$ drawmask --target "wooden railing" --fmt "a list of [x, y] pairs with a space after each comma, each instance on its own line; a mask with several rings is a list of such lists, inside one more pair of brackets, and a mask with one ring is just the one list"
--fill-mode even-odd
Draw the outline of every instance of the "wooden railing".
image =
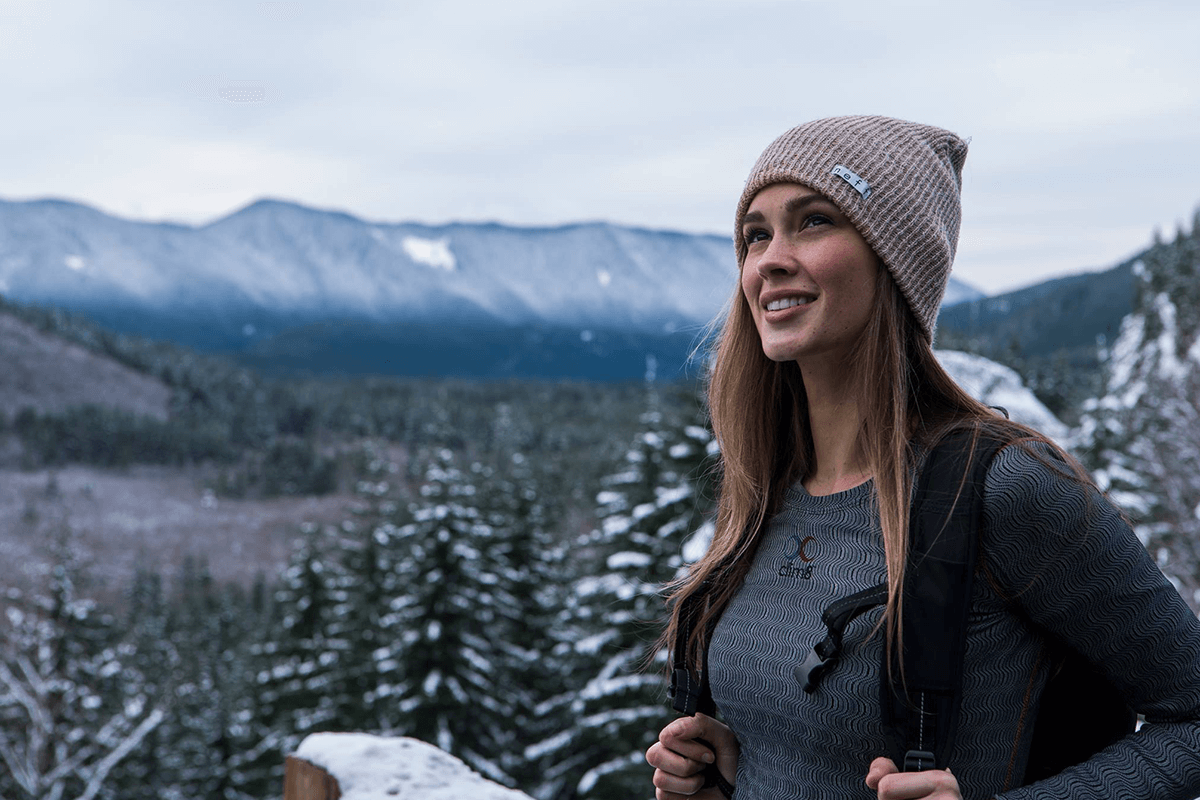
[[288, 755], [285, 762], [284, 800], [339, 800], [341, 793], [337, 780], [322, 768], [294, 756]]

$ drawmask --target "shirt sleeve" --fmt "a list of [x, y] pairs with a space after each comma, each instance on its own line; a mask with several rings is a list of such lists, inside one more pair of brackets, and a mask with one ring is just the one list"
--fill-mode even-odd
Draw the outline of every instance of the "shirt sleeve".
[[1141, 729], [1057, 776], [997, 796], [1006, 800], [1048, 800], [1052, 798], [1131, 798], [1189, 800], [1200, 797], [1200, 622], [1154, 563], [1119, 511], [1095, 489], [1081, 485], [1049, 448], [1011, 445], [998, 454], [986, 475], [983, 547], [986, 569], [1029, 619], [1052, 636], [1058, 637], [1096, 665], [1146, 721]]

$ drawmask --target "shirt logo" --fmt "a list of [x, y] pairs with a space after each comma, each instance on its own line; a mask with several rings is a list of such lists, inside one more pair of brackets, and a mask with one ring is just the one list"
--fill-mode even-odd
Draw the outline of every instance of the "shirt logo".
[[794, 534], [788, 538], [788, 550], [785, 554], [786, 561], [781, 564], [777, 574], [782, 577], [806, 580], [811, 579], [814, 566], [812, 563], [815, 559], [816, 545], [815, 537], [811, 536], [800, 537]]

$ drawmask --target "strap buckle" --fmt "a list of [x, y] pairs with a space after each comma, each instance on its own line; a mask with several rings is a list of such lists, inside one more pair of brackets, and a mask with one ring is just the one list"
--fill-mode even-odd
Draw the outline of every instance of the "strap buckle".
[[811, 694], [816, 690], [821, 679], [824, 675], [836, 662], [836, 654], [828, 658], [821, 656], [815, 648], [810, 650], [804, 662], [793, 670], [793, 674], [801, 684], [805, 693]]

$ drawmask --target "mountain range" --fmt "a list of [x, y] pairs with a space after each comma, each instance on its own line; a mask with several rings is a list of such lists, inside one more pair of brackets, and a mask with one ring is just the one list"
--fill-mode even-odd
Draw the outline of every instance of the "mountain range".
[[[347, 214], [263, 199], [209, 224], [196, 226], [123, 220], [82, 204], [61, 200], [0, 201], [0, 293], [11, 302], [51, 306], [81, 313], [114, 330], [168, 340], [205, 350], [232, 353], [266, 370], [500, 377], [640, 378], [649, 373], [671, 378], [683, 370], [735, 285], [736, 267], [729, 237], [634, 228], [599, 222], [527, 229], [493, 223], [373, 223]], [[984, 296], [968, 285], [952, 279], [946, 305]]]

